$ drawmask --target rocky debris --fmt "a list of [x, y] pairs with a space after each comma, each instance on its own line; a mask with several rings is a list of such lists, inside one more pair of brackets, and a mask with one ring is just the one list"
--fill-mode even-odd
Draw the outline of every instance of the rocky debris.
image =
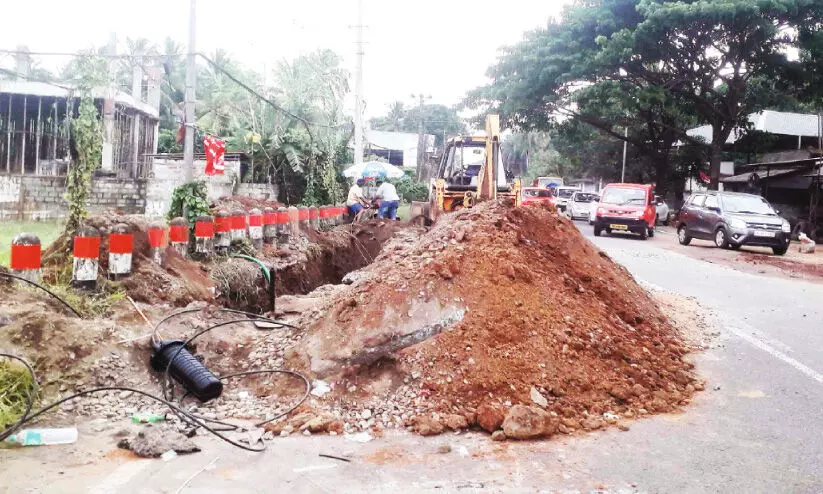
[[147, 426], [135, 436], [132, 438], [124, 438], [119, 441], [117, 446], [122, 449], [127, 449], [133, 451], [137, 456], [151, 458], [155, 458], [160, 457], [168, 451], [173, 451], [179, 454], [188, 453], [199, 452], [200, 448], [190, 439], [184, 435], [168, 427]]
[[443, 417], [443, 424], [448, 428], [455, 431], [464, 429], [468, 428], [469, 424], [468, 421], [464, 415], [452, 414]]
[[451, 453], [452, 449], [451, 445], [447, 444], [442, 444], [438, 446], [438, 453], [443, 454]]
[[530, 439], [543, 436], [550, 435], [554, 432], [552, 429], [552, 423], [550, 414], [539, 408], [531, 406], [519, 405], [514, 405], [506, 416], [502, 425], [503, 431], [507, 438], [518, 439]]
[[496, 404], [490, 402], [486, 402], [477, 408], [477, 423], [480, 427], [488, 432], [493, 432], [499, 429], [503, 423], [506, 415], [502, 407]]
[[501, 430], [497, 430], [492, 433], [491, 438], [494, 441], [505, 441], [507, 438], [505, 432]]
[[543, 408], [545, 408], [548, 406], [548, 402], [546, 398], [545, 398], [533, 385], [530, 390], [530, 397], [531, 401]]
[[420, 415], [413, 418], [411, 422], [412, 430], [423, 436], [428, 436], [441, 434], [444, 430], [443, 424], [431, 417], [424, 415]]

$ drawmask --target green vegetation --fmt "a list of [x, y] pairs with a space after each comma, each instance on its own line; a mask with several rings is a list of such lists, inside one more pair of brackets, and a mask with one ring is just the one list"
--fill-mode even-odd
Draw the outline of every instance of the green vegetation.
[[398, 179], [388, 180], [395, 185], [398, 194], [403, 202], [420, 201], [424, 201], [428, 199], [429, 187], [427, 183], [415, 180], [414, 173], [410, 171], [406, 171], [404, 176]]
[[4, 359], [0, 361], [0, 407], [0, 430], [4, 429], [18, 421], [21, 416], [25, 413], [28, 400], [33, 396], [35, 404], [38, 399], [38, 390], [35, 382], [26, 368], [22, 364]]
[[14, 237], [21, 233], [31, 233], [37, 235], [44, 250], [58, 237], [63, 227], [56, 222], [43, 222], [27, 221], [25, 222], [4, 222], [0, 223], [0, 265], [9, 266], [11, 243]]
[[209, 204], [206, 185], [205, 181], [195, 181], [178, 186], [173, 192], [171, 203], [167, 217], [169, 221], [177, 217], [184, 216], [192, 229], [194, 227], [197, 217], [210, 214]]
[[[707, 161], [713, 186], [717, 184], [723, 144], [734, 128], [748, 128], [747, 115], [781, 99], [783, 107], [794, 107], [820, 98], [821, 87], [818, 63], [823, 53], [823, 4], [814, 0], [699, 0], [683, 1], [655, 0], [602, 0], [594, 2], [575, 2], [565, 8], [559, 19], [551, 20], [546, 27], [526, 33], [522, 41], [506, 49], [498, 63], [489, 69], [488, 76], [493, 82], [470, 93], [465, 103], [476, 109], [501, 113], [505, 125], [519, 132], [551, 132], [551, 138], [566, 139], [568, 153], [561, 152], [570, 164], [581, 157], [575, 150], [591, 149], [599, 161], [611, 164], [612, 177], [619, 174], [621, 140], [629, 143], [633, 168], [627, 175], [652, 179], [661, 192], [685, 173], [696, 174]], [[713, 127], [709, 142], [687, 135], [685, 130], [703, 124]], [[595, 133], [576, 127], [583, 124]], [[801, 54], [797, 59], [790, 56], [793, 51]], [[676, 142], [688, 144], [678, 150]]]
[[93, 173], [99, 166], [101, 161], [103, 140], [103, 130], [100, 115], [95, 105], [92, 89], [100, 86], [105, 80], [106, 66], [104, 59], [90, 55], [84, 55], [76, 59], [80, 76], [77, 83], [80, 99], [77, 117], [71, 119], [70, 130], [77, 154], [67, 172], [66, 196], [69, 213], [66, 229], [68, 233], [75, 233], [87, 215], [87, 199], [90, 192]]

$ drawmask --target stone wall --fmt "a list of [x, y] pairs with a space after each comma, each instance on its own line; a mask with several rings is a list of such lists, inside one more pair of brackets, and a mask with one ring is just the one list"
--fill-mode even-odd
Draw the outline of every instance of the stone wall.
[[[62, 218], [67, 215], [67, 204], [64, 197], [65, 193], [66, 177], [24, 175], [0, 175], [0, 219], [53, 219]], [[146, 209], [146, 180], [140, 180], [109, 178], [94, 178], [88, 204], [89, 212], [116, 211], [125, 214], [140, 214]]]
[[[147, 191], [147, 201], [145, 215], [152, 217], [161, 217], [167, 213], [174, 189], [185, 182], [185, 171], [182, 159], [156, 157], [153, 162], [152, 176], [149, 180]], [[205, 160], [194, 160], [195, 171], [194, 178], [204, 180], [207, 185], [209, 200], [215, 200], [221, 197], [231, 196], [239, 176], [240, 160], [225, 159], [225, 171], [224, 175], [205, 176]]]
[[235, 195], [248, 197], [259, 200], [277, 201], [278, 188], [272, 184], [263, 184], [241, 183], [237, 188]]

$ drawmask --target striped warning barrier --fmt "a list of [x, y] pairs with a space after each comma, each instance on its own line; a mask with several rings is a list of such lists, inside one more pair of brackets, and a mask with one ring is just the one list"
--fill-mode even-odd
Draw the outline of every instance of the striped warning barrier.
[[79, 229], [73, 241], [73, 264], [71, 285], [76, 288], [90, 290], [95, 290], [97, 286], [97, 279], [99, 266], [100, 236], [98, 230], [92, 227], [86, 226]]
[[263, 212], [256, 208], [249, 211], [248, 220], [248, 229], [249, 237], [254, 248], [258, 250], [262, 249], [263, 245]]
[[41, 256], [42, 254], [41, 241], [36, 235], [27, 233], [21, 233], [12, 239], [10, 265], [11, 273], [36, 283], [40, 281], [41, 277]]
[[115, 280], [130, 275], [132, 266], [133, 258], [134, 237], [130, 230], [129, 225], [121, 223], [114, 226], [111, 233], [108, 238], [108, 272], [109, 278]]
[[175, 217], [170, 223], [169, 236], [172, 248], [176, 251], [183, 257], [187, 257], [188, 253], [189, 233], [189, 226], [187, 220], [182, 217]]

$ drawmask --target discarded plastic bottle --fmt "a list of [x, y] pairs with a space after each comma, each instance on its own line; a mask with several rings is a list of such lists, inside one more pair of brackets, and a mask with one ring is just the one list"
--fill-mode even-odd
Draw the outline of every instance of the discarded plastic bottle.
[[70, 444], [76, 442], [78, 437], [78, 432], [76, 428], [25, 429], [11, 436], [6, 440], [9, 442], [14, 442], [24, 446], [54, 445], [65, 444]]
[[134, 413], [131, 418], [132, 422], [137, 423], [155, 423], [160, 422], [166, 420], [166, 414], [142, 413]]

